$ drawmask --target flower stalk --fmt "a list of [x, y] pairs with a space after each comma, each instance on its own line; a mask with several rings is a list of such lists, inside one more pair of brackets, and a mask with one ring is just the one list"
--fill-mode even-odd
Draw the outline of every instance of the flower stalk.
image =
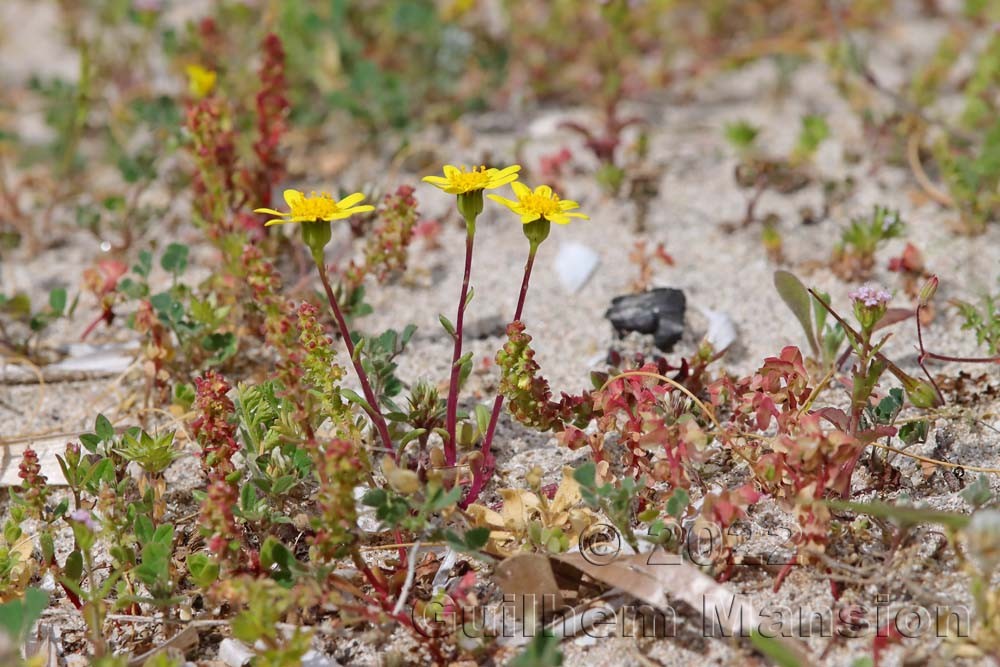
[[457, 461], [457, 417], [458, 395], [461, 375], [464, 322], [464, 314], [467, 307], [476, 224], [476, 220], [484, 206], [484, 190], [498, 188], [517, 180], [520, 165], [512, 165], [500, 170], [483, 166], [469, 170], [445, 164], [442, 176], [428, 176], [422, 179], [447, 193], [456, 196], [458, 210], [466, 223], [466, 246], [463, 279], [454, 327], [451, 333], [454, 342], [448, 394], [446, 401], [446, 435], [444, 445], [445, 465], [454, 466]]
[[[477, 500], [486, 482], [491, 476], [494, 465], [494, 458], [491, 453], [491, 448], [499, 418], [504, 401], [504, 395], [498, 392], [493, 405], [487, 429], [482, 442], [480, 452], [481, 458], [473, 470], [473, 479], [467, 493], [459, 505], [464, 509]], [[539, 243], [532, 242], [524, 268], [519, 297], [512, 322], [516, 322], [521, 320], [534, 262]]]
[[358, 355], [347, 324], [332, 288], [324, 261], [316, 258], [314, 252], [314, 259], [317, 259], [316, 264], [328, 301], [335, 318], [340, 333], [345, 343], [352, 363], [359, 379], [367, 406], [362, 406], [369, 417], [380, 437], [385, 448], [395, 462], [397, 455], [385, 419], [380, 410], [378, 402], [371, 387], [371, 383]]
[[[446, 424], [447, 438], [444, 449], [446, 466], [454, 466], [457, 460], [457, 415], [458, 393], [461, 377], [461, 361], [463, 346], [464, 316], [468, 300], [474, 243], [476, 215], [474, 206], [463, 206], [462, 202], [473, 193], [459, 196], [459, 208], [466, 216], [466, 225], [467, 231], [463, 279], [456, 316], [453, 338], [453, 353], [450, 372], [449, 389], [446, 404]], [[479, 202], [479, 210], [482, 211], [482, 191], [477, 191]]]
[[379, 435], [388, 454], [395, 460], [397, 456], [386, 421], [380, 410], [379, 405], [350, 334], [348, 326], [331, 285], [324, 258], [324, 249], [332, 237], [331, 221], [347, 219], [355, 214], [373, 211], [373, 206], [360, 203], [365, 199], [362, 193], [354, 193], [338, 201], [328, 194], [313, 192], [309, 197], [300, 191], [288, 189], [284, 193], [284, 199], [290, 210], [284, 212], [268, 208], [259, 208], [254, 211], [275, 216], [264, 225], [300, 223], [303, 241], [309, 248], [325, 291], [330, 306], [360, 382], [366, 404], [362, 406]]

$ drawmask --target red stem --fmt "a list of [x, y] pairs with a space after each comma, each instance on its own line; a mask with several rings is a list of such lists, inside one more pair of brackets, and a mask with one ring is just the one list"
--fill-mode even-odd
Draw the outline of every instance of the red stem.
[[[498, 391], [493, 407], [487, 431], [483, 440], [481, 449], [482, 459], [480, 465], [473, 470], [473, 480], [465, 497], [459, 505], [464, 509], [478, 498], [487, 480], [491, 477], [493, 469], [493, 460], [490, 451], [496, 428], [503, 403], [505, 397]], [[525, 265], [519, 297], [512, 323], [521, 320], [537, 246], [532, 245]]]
[[355, 348], [346, 322], [330, 284], [325, 265], [321, 262], [317, 262], [317, 267], [330, 305], [335, 317], [341, 335], [345, 343], [353, 365], [359, 379], [365, 398], [371, 408], [365, 410], [382, 439], [384, 445], [395, 462], [397, 457], [386, 422], [380, 411], [377, 400], [373, 392], [367, 375], [360, 361], [355, 354]]
[[457, 459], [457, 438], [456, 440], [458, 392], [460, 380], [460, 366], [458, 362], [462, 355], [464, 316], [471, 274], [474, 236], [474, 228], [470, 226], [467, 229], [465, 262], [462, 287], [456, 316], [453, 353], [447, 402], [446, 427], [448, 437], [444, 447], [445, 461], [447, 466], [454, 466]]
[[964, 363], [1000, 363], [1000, 356], [992, 357], [958, 357], [938, 354], [931, 352], [925, 352], [923, 356], [925, 357], [942, 361]]
[[108, 310], [103, 310], [86, 328], [81, 335], [80, 340], [84, 341], [87, 337], [102, 321], [109, 322], [109, 315], [112, 312]]
[[922, 331], [921, 312], [924, 306], [921, 302], [917, 307], [915, 313], [916, 324], [918, 339], [919, 353], [917, 363], [933, 387], [941, 404], [946, 402], [942, 393], [937, 383], [924, 364], [924, 360], [927, 355], [924, 345], [922, 335]]

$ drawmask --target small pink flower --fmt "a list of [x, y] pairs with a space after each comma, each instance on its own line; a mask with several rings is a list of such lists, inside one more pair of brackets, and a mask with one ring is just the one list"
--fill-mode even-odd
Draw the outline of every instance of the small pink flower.
[[84, 525], [89, 529], [93, 531], [97, 530], [97, 525], [90, 511], [81, 508], [76, 510], [69, 515], [69, 519], [82, 523]]
[[849, 297], [854, 301], [870, 308], [881, 306], [885, 306], [891, 299], [891, 294], [882, 287], [876, 284], [869, 283], [850, 292]]

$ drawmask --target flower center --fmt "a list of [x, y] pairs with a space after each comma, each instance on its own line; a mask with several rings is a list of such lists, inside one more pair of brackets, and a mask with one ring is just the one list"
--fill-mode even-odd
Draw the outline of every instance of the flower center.
[[465, 191], [469, 191], [479, 189], [483, 189], [488, 185], [490, 177], [484, 165], [467, 172], [463, 166], [460, 173], [452, 175], [451, 180], [454, 186]]
[[560, 211], [559, 200], [558, 195], [553, 194], [551, 198], [533, 193], [531, 193], [519, 198], [520, 203], [523, 208], [544, 217]]
[[337, 213], [339, 209], [336, 203], [330, 195], [326, 193], [317, 194], [313, 191], [309, 197], [305, 197], [300, 201], [291, 207], [291, 212], [294, 217], [298, 217], [318, 219]]

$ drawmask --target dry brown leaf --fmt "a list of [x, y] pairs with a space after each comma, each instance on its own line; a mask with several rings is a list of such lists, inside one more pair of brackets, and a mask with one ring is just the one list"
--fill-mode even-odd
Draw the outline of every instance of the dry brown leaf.
[[[753, 631], [761, 627], [759, 619], [751, 604], [688, 563], [674, 561], [660, 564], [663, 555], [653, 552], [618, 558], [612, 562], [591, 563], [581, 553], [571, 553], [552, 557], [561, 562], [569, 565], [590, 577], [611, 587], [620, 589], [635, 598], [666, 612], [674, 612], [670, 599], [681, 601], [706, 617], [706, 623], [718, 623], [731, 636], [749, 637]], [[775, 640], [797, 656], [802, 667], [812, 664], [804, 644], [793, 639], [779, 637]]]
[[505, 605], [513, 603], [516, 617], [527, 625], [533, 625], [542, 619], [546, 612], [562, 608], [563, 604], [562, 594], [556, 581], [549, 557], [542, 554], [519, 554], [505, 560], [498, 564], [495, 571], [495, 580], [503, 591]]
[[559, 514], [567, 511], [574, 507], [581, 499], [580, 488], [573, 476], [573, 469], [565, 465], [562, 470], [562, 479], [557, 489], [550, 507], [550, 512], [554, 514]]
[[501, 512], [504, 527], [517, 534], [525, 533], [528, 522], [537, 515], [540, 502], [536, 494], [524, 489], [501, 489], [499, 493], [503, 499], [503, 506]]

